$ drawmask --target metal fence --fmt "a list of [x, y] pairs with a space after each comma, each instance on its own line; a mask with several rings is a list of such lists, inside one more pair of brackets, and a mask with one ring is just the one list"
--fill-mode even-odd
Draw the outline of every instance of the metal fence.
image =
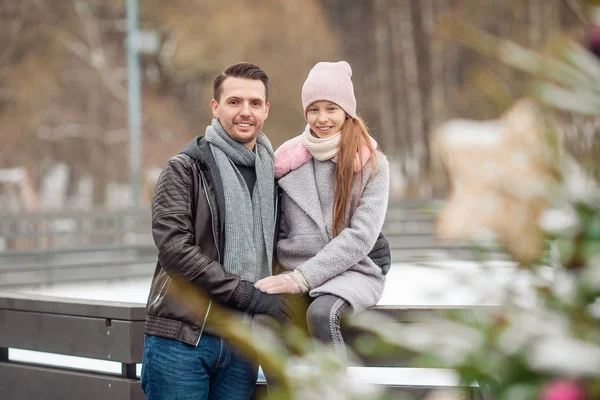
[[83, 247], [101, 247], [125, 245], [152, 244], [150, 210], [142, 208], [130, 208], [115, 210], [71, 211], [28, 213], [0, 213], [0, 250], [9, 251], [65, 249], [77, 249]]
[[[151, 217], [149, 209], [133, 208], [132, 209], [16, 214], [0, 214], [0, 286], [28, 285], [40, 283], [113, 278], [124, 278], [152, 275], [157, 253], [151, 234]], [[434, 237], [435, 212], [440, 203], [435, 201], [396, 201], [389, 204], [384, 229], [390, 243], [393, 262], [407, 262], [429, 260], [472, 259], [477, 256], [471, 247], [463, 243], [444, 243]], [[487, 256], [502, 257], [502, 253], [494, 252]]]

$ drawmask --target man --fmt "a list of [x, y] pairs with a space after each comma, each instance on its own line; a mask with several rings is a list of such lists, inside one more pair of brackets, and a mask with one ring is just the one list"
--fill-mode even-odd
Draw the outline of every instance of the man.
[[257, 362], [241, 354], [212, 332], [208, 304], [202, 320], [195, 319], [188, 310], [168, 294], [172, 276], [179, 276], [198, 286], [216, 302], [242, 312], [248, 318], [255, 314], [268, 314], [280, 320], [287, 318], [289, 311], [281, 296], [265, 294], [253, 287], [253, 283], [271, 274], [275, 219], [275, 189], [272, 146], [261, 130], [270, 108], [268, 100], [269, 78], [259, 67], [248, 63], [239, 63], [229, 67], [215, 79], [211, 106], [214, 117], [204, 136], [195, 138], [181, 153], [170, 159], [161, 172], [152, 202], [153, 234], [159, 255], [147, 305], [146, 335], [143, 358], [142, 387], [149, 399], [247, 399], [251, 397], [257, 378]]
[[[198, 286], [217, 303], [241, 312], [247, 321], [258, 315], [268, 315], [285, 322], [291, 313], [282, 296], [263, 293], [254, 287], [255, 282], [271, 274], [276, 216], [276, 197], [272, 146], [261, 130], [269, 112], [269, 79], [264, 71], [251, 63], [238, 63], [229, 67], [215, 79], [211, 106], [214, 117], [204, 136], [197, 137], [165, 165], [159, 177], [152, 203], [153, 235], [159, 254], [147, 304], [146, 334], [141, 378], [143, 390], [149, 400], [204, 399], [247, 399], [251, 397], [257, 380], [257, 361], [232, 349], [228, 343], [215, 335], [210, 315], [210, 302], [203, 311], [203, 319], [197, 319], [180, 303], [168, 294], [172, 276], [178, 276]], [[389, 245], [381, 236], [370, 255], [381, 268], [389, 268]]]

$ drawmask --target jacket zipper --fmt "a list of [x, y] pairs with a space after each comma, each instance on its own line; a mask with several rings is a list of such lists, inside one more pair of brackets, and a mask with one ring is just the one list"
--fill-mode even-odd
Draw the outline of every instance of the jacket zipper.
[[[206, 181], [201, 171], [200, 174], [203, 186], [204, 192], [211, 215], [213, 235], [213, 238], [218, 257], [219, 262], [221, 261], [220, 250], [216, 238], [216, 234], [213, 217], [213, 210], [210, 201], [206, 187]], [[196, 343], [196, 346], [198, 346], [200, 340], [205, 327], [210, 310], [212, 303], [212, 299], [209, 303], [204, 319], [201, 329], [200, 334]]]
[[162, 285], [156, 298], [152, 303], [152, 305], [156, 304], [163, 296], [166, 291], [165, 288], [168, 283], [170, 283], [170, 278], [168, 275], [165, 281]]
[[279, 203], [280, 198], [279, 200], [280, 195], [279, 193], [279, 189], [276, 189], [275, 204], [275, 211], [274, 215], [275, 223], [277, 220]]
[[[203, 185], [204, 192], [206, 197], [208, 206], [211, 213], [211, 218], [212, 220], [213, 211], [208, 194], [206, 187], [206, 182], [204, 176], [201, 174]], [[214, 219], [212, 224], [213, 236], [214, 242], [218, 257], [219, 262], [221, 262], [220, 251], [219, 246], [216, 239], [217, 236], [215, 228]]]

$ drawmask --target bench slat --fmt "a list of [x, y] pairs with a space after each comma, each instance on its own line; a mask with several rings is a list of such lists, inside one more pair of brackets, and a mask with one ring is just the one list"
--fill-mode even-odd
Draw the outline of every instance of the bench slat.
[[0, 392], [4, 400], [59, 399], [67, 398], [93, 400], [144, 400], [145, 397], [141, 389], [140, 381], [136, 379], [129, 379], [116, 376], [29, 365], [0, 362]]

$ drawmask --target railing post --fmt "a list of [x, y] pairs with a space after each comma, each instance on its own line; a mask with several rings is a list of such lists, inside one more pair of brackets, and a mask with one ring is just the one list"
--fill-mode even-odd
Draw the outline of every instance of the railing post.
[[136, 364], [134, 363], [122, 363], [122, 376], [129, 379], [135, 379], [137, 378], [136, 373]]

